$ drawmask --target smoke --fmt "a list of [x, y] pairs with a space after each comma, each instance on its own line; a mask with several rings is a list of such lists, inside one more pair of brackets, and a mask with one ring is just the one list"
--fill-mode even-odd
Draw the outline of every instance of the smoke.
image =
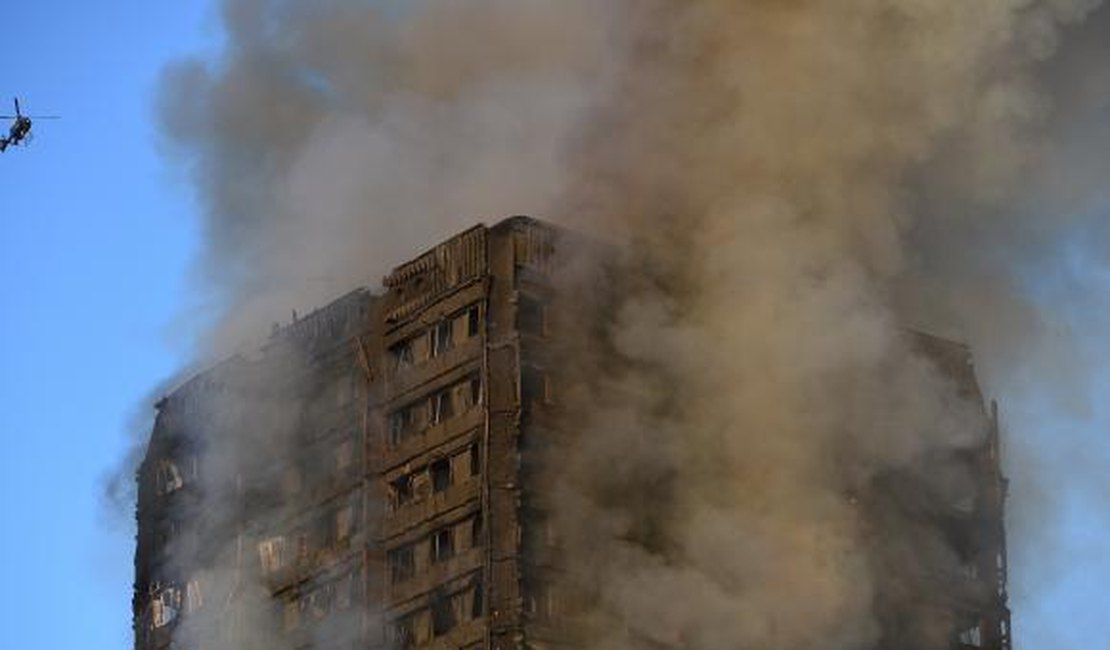
[[[222, 5], [226, 41], [217, 59], [185, 61], [167, 70], [158, 105], [167, 140], [192, 175], [202, 207], [207, 246], [198, 267], [212, 304], [212, 326], [200, 337], [204, 355], [226, 355], [293, 309], [317, 306], [479, 219], [527, 212], [607, 239], [621, 254], [616, 289], [601, 291], [591, 275], [566, 280], [579, 308], [567, 311], [599, 328], [567, 350], [565, 401], [576, 414], [573, 443], [559, 448], [549, 508], [566, 550], [566, 588], [587, 593], [599, 606], [574, 618], [583, 647], [605, 648], [660, 643], [691, 647], [868, 648], [880, 640], [879, 600], [911, 600], [927, 591], [904, 567], [954, 566], [957, 558], [937, 533], [898, 518], [880, 502], [860, 505], [854, 496], [981, 441], [980, 416], [909, 342], [902, 327], [919, 327], [968, 340], [989, 389], [1082, 416], [1092, 361], [1060, 301], [1085, 311], [1090, 287], [1049, 281], [1085, 238], [1107, 236], [1097, 224], [1106, 126], [1089, 138], [1107, 103], [1104, 11], [1092, 0], [851, 0], [833, 3], [802, 0], [589, 0], [333, 1], [226, 0]], [[952, 623], [913, 609], [902, 623], [921, 647], [944, 645]], [[946, 472], [920, 478], [938, 491], [959, 491], [967, 471], [943, 461]], [[1059, 463], [1035, 464], [1017, 483], [1058, 480]], [[861, 506], [882, 514], [878, 538], [861, 521]], [[1014, 425], [1016, 445], [1033, 440], [1033, 429]], [[1015, 520], [1046, 522], [1048, 507]]]

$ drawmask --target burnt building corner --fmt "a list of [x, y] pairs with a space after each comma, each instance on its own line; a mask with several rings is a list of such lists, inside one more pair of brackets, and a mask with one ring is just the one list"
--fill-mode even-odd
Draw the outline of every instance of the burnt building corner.
[[[361, 288], [276, 331], [258, 351], [228, 359], [189, 380], [161, 400], [145, 459], [139, 470], [133, 618], [135, 650], [250, 648], [511, 649], [569, 647], [558, 622], [568, 605], [548, 578], [559, 571], [557, 544], [530, 494], [545, 489], [526, 447], [530, 438], [558, 427], [560, 400], [553, 343], [559, 336], [553, 313], [553, 280], [561, 272], [554, 253], [568, 234], [528, 217], [513, 217], [490, 227], [480, 225], [461, 233], [391, 271], [379, 292]], [[873, 495], [860, 495], [861, 507], [903, 513], [943, 531], [960, 557], [956, 574], [919, 567], [921, 591], [882, 593], [889, 610], [880, 612], [885, 647], [898, 648], [914, 634], [913, 622], [900, 616], [905, 609], [934, 612], [950, 629], [948, 648], [1010, 650], [1003, 512], [1006, 484], [1000, 470], [997, 408], [982, 408], [986, 442], [945, 461], [962, 463], [976, 478], [974, 490], [959, 497], [933, 492], [915, 476], [887, 475]], [[966, 346], [916, 334], [916, 345], [959, 385], [967, 400], [983, 404]], [[872, 528], [877, 538], [892, 534], [878, 518]]]

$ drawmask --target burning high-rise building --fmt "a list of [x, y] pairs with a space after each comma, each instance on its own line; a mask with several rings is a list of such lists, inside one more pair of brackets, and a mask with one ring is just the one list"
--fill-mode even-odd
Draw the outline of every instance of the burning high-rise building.
[[[575, 298], [557, 281], [567, 270], [556, 253], [569, 240], [560, 231], [531, 219], [516, 216], [491, 227], [475, 226], [392, 271], [381, 294], [361, 288], [273, 333], [266, 345], [193, 377], [159, 402], [155, 426], [139, 476], [134, 625], [136, 650], [242, 648], [509, 648], [581, 647], [595, 595], [563, 574], [574, 558], [550, 512], [560, 445], [575, 443], [567, 427], [566, 336], [589, 335], [589, 325], [569, 335], [559, 322]], [[937, 450], [916, 470], [894, 468], [869, 477], [865, 487], [836, 494], [855, 516], [870, 565], [876, 644], [885, 650], [932, 647], [1010, 649], [1003, 519], [1005, 482], [1000, 473], [997, 412], [986, 408], [964, 345], [909, 332], [910, 346], [931, 363], [977, 415], [975, 444]], [[624, 531], [665, 562], [668, 541], [648, 520]], [[691, 647], [698, 630], [674, 629], [666, 642], [633, 636], [635, 645]], [[651, 510], [666, 484], [641, 493], [615, 496]]]

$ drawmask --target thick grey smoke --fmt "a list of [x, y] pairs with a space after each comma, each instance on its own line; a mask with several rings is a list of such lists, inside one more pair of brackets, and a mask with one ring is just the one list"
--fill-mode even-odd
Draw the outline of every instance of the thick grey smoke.
[[[971, 341], [990, 389], [1049, 396], [1067, 409], [1081, 408], [1086, 364], [1066, 318], [1046, 310], [1033, 278], [1066, 257], [1062, 247], [1090, 224], [1107, 160], [1083, 127], [1104, 119], [1109, 81], [1100, 69], [1108, 14], [1093, 0], [845, 0], [612, 0], [328, 1], [226, 0], [221, 7], [228, 40], [217, 60], [184, 62], [168, 70], [160, 102], [166, 135], [192, 173], [202, 205], [207, 245], [200, 267], [215, 300], [214, 326], [201, 339], [206, 354], [224, 354], [294, 309], [313, 307], [353, 286], [372, 283], [390, 266], [476, 220], [525, 212], [609, 238], [636, 272], [605, 317], [608, 366], [591, 367], [598, 350], [579, 351], [575, 370], [594, 382], [566, 389], [567, 400], [582, 406], [581, 439], [564, 450], [552, 509], [568, 550], [587, 549], [568, 569], [569, 587], [589, 591], [601, 604], [580, 622], [587, 647], [612, 648], [655, 642], [691, 647], [865, 648], [877, 639], [874, 598], [887, 564], [951, 553], [922, 531], [893, 526], [905, 534], [878, 546], [864, 539], [849, 494], [890, 469], [914, 470], [926, 457], [975, 443], [979, 434], [946, 380], [905, 345], [901, 326], [930, 328]], [[947, 621], [921, 621], [921, 643], [939, 642]]]

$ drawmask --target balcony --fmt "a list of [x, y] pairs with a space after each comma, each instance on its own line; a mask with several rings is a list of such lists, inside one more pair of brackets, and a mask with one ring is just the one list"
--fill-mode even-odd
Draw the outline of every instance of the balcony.
[[386, 515], [383, 525], [382, 536], [389, 539], [437, 516], [478, 500], [480, 496], [480, 483], [477, 477], [472, 477], [464, 482], [450, 487], [440, 493], [434, 493], [423, 499], [400, 506], [397, 510]]
[[384, 468], [394, 467], [428, 450], [439, 446], [484, 424], [484, 408], [479, 404], [456, 416], [417, 432], [406, 435], [396, 446], [386, 449], [381, 460]]
[[386, 399], [393, 399], [410, 391], [461, 365], [479, 359], [482, 351], [481, 337], [474, 337], [456, 343], [452, 348], [432, 358], [413, 365], [404, 366], [392, 374], [387, 380]]
[[387, 585], [386, 598], [387, 602], [394, 605], [414, 598], [454, 579], [478, 570], [483, 566], [484, 552], [483, 547], [472, 547], [455, 555], [448, 559], [428, 565], [427, 569], [401, 582]]
[[444, 635], [436, 637], [422, 647], [431, 650], [454, 650], [458, 648], [465, 648], [482, 642], [484, 638], [485, 618], [480, 618], [463, 622], [459, 624]]

